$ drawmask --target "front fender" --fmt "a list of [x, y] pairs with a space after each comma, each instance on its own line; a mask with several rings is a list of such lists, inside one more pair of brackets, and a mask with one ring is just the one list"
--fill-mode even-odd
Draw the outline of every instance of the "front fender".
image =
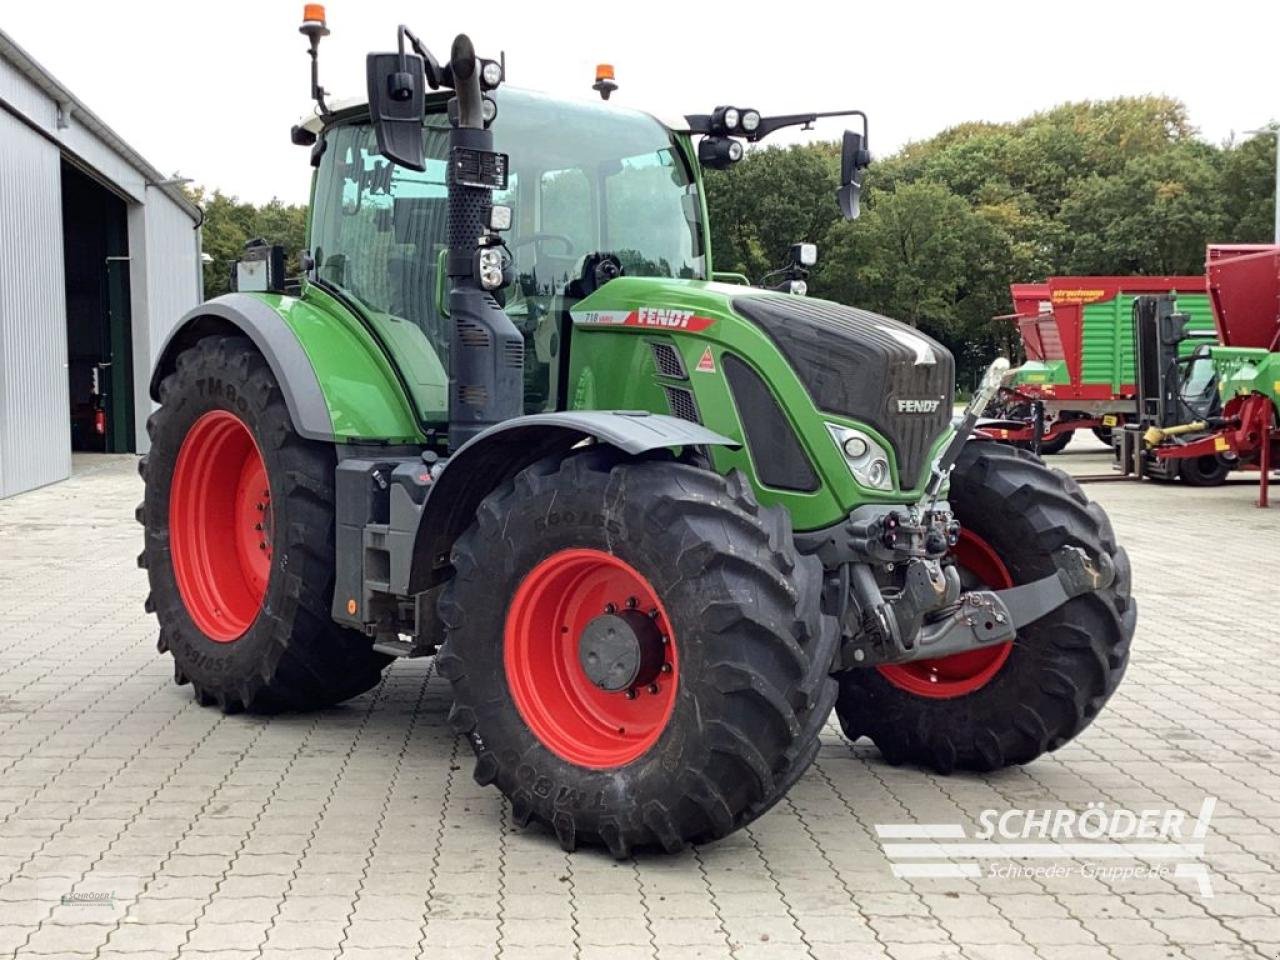
[[407, 593], [418, 593], [434, 585], [448, 568], [451, 545], [471, 523], [477, 508], [487, 495], [528, 466], [551, 455], [562, 455], [584, 441], [594, 440], [614, 446], [633, 456], [665, 448], [708, 446], [740, 447], [740, 443], [692, 422], [644, 411], [565, 411], [524, 416], [499, 423], [468, 441], [453, 454], [432, 486], [419, 518]]

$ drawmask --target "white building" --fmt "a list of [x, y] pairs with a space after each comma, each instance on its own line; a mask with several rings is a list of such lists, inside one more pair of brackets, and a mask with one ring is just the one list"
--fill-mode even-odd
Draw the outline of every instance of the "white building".
[[146, 450], [145, 420], [153, 407], [146, 390], [154, 355], [177, 320], [201, 299], [200, 212], [171, 181], [145, 161], [79, 100], [0, 30], [0, 498], [69, 477], [72, 450], [123, 452]]

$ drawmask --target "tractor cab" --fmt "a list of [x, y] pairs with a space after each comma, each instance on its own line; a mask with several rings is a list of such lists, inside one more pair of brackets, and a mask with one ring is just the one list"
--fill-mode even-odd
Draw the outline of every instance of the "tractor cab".
[[[494, 295], [525, 340], [524, 412], [533, 413], [557, 409], [571, 332], [569, 309], [583, 296], [583, 266], [612, 256], [626, 276], [706, 280], [706, 217], [700, 182], [688, 141], [647, 114], [598, 103], [572, 102], [505, 87], [492, 94], [502, 121], [494, 124], [495, 149], [510, 158], [506, 189], [494, 192], [493, 203], [512, 210], [510, 226], [502, 233], [510, 281]], [[445, 421], [451, 333], [446, 280], [449, 125], [444, 97], [428, 101], [423, 133], [423, 167], [420, 171], [388, 161], [379, 151], [376, 131], [365, 106], [341, 110], [325, 125], [317, 119], [310, 125], [319, 141], [309, 242], [316, 282], [353, 301], [396, 348], [394, 354], [417, 393], [425, 420]]]

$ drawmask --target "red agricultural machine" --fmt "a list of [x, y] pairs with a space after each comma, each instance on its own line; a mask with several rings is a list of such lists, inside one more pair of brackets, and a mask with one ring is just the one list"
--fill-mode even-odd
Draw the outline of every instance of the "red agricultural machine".
[[1188, 330], [1199, 333], [1213, 331], [1213, 320], [1203, 277], [1171, 276], [1144, 277], [1078, 276], [1050, 278], [1046, 283], [1011, 284], [1015, 313], [1010, 317], [1017, 323], [1026, 359], [1005, 384], [995, 414], [1007, 422], [988, 430], [998, 439], [1035, 448], [1042, 454], [1056, 454], [1066, 447], [1077, 430], [1090, 430], [1110, 444], [1112, 427], [1131, 421], [1137, 413], [1135, 355], [1131, 316], [1135, 298], [1152, 293], [1178, 293], [1180, 308], [1189, 315]]
[[1225, 459], [1238, 468], [1258, 470], [1260, 478], [1259, 506], [1267, 506], [1269, 473], [1280, 456], [1277, 404], [1280, 393], [1280, 245], [1210, 245], [1206, 256], [1207, 290], [1220, 343], [1211, 344], [1193, 334], [1184, 297], [1169, 295], [1139, 297], [1134, 306], [1134, 328], [1138, 351], [1137, 375], [1139, 404], [1137, 421], [1126, 426], [1116, 445], [1117, 458], [1124, 474], [1164, 477], [1204, 469], [1204, 465]]

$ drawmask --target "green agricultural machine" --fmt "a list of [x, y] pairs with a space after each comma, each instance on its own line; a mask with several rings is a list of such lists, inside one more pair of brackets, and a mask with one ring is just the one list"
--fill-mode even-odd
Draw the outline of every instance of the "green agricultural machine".
[[[721, 838], [768, 810], [809, 766], [833, 707], [849, 738], [871, 737], [889, 762], [986, 770], [1026, 762], [1071, 740], [1094, 718], [1123, 676], [1135, 620], [1128, 562], [1105, 515], [1071, 480], [1023, 450], [971, 439], [979, 408], [999, 387], [998, 364], [966, 414], [953, 422], [953, 357], [910, 325], [848, 306], [716, 279], [700, 169], [735, 163], [747, 143], [824, 115], [769, 116], [727, 105], [668, 124], [608, 102], [568, 102], [504, 87], [505, 62], [478, 58], [462, 35], [443, 65], [404, 27], [396, 51], [368, 56], [368, 103], [330, 108], [313, 68], [324, 12], [308, 7], [316, 116], [293, 132], [314, 165], [306, 276], [287, 284], [258, 251], [241, 267], [242, 289], [198, 306], [177, 327], [154, 369], [143, 521], [150, 599], [177, 681], [226, 712], [314, 709], [369, 691], [392, 658], [431, 656], [456, 698], [449, 721], [476, 752], [475, 778], [508, 796], [515, 821], [547, 824], [565, 848], [600, 843], [617, 855]], [[853, 217], [867, 156], [864, 115], [861, 133], [845, 133], [839, 203]]]

